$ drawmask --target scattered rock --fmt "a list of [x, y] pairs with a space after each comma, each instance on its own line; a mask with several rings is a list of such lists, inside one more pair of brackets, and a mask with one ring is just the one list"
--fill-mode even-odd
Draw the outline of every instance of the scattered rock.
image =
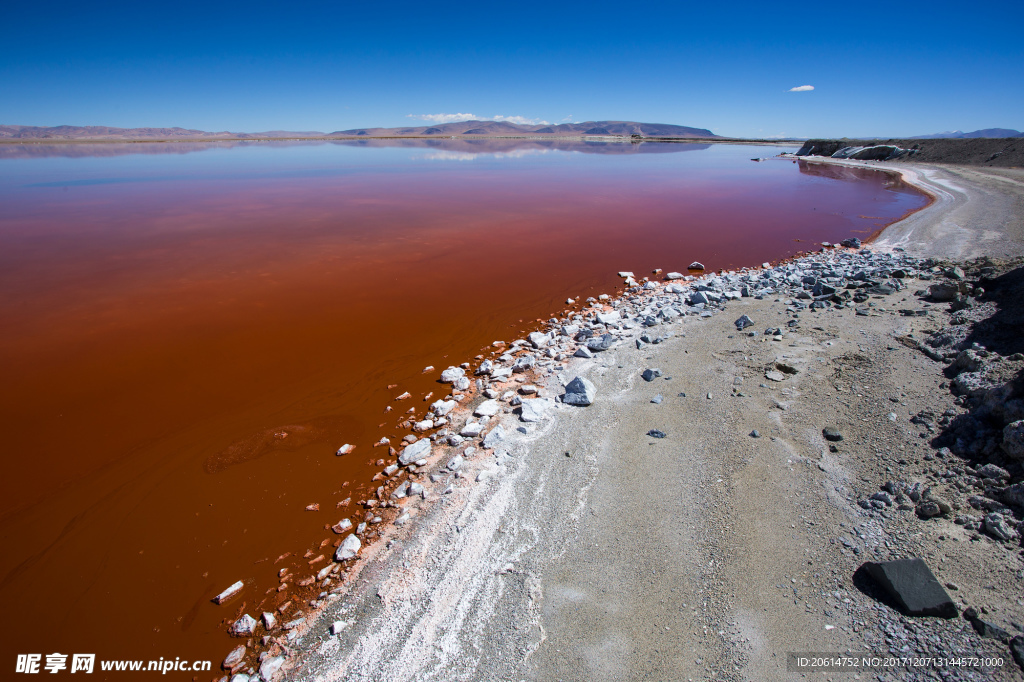
[[827, 441], [834, 442], [838, 442], [844, 439], [843, 435], [835, 428], [831, 427], [825, 427], [822, 432], [823, 436]]
[[355, 450], [355, 446], [351, 444], [343, 444], [336, 452], [336, 456], [341, 456], [349, 454]]
[[582, 377], [576, 377], [566, 386], [562, 401], [566, 404], [581, 406], [588, 406], [592, 404], [596, 398], [596, 388], [592, 382]]
[[656, 429], [652, 429], [645, 434], [651, 437], [660, 439], [665, 438], [667, 434], [660, 430]]
[[760, 435], [759, 431], [755, 429], [750, 432], [749, 436], [753, 438], [760, 438]]
[[424, 438], [404, 448], [400, 454], [398, 460], [402, 466], [407, 466], [415, 461], [429, 457], [431, 450], [431, 442], [428, 438]]
[[247, 637], [253, 634], [257, 625], [257, 621], [248, 614], [244, 614], [235, 621], [229, 629], [229, 635], [236, 637]]
[[958, 617], [957, 607], [922, 559], [914, 558], [882, 562], [868, 562], [864, 564], [869, 575], [876, 580], [897, 603], [906, 616], [936, 616], [946, 618]]
[[663, 401], [663, 397], [660, 393], [652, 398], [650, 402], [654, 404], [661, 404]]
[[488, 432], [483, 441], [483, 447], [490, 449], [495, 447], [495, 446], [506, 439], [506, 433], [503, 427], [499, 424], [493, 428], [490, 432]]
[[354, 533], [345, 538], [341, 545], [337, 548], [334, 558], [339, 562], [354, 558], [358, 553], [361, 548], [361, 541]]
[[500, 412], [502, 408], [502, 404], [498, 400], [490, 399], [482, 402], [474, 411], [474, 415], [480, 417], [489, 417], [494, 416]]
[[1003, 430], [1003, 437], [1002, 448], [1009, 457], [1019, 460], [1024, 459], [1024, 420], [1019, 420], [1010, 423], [1005, 426]]
[[1016, 539], [1017, 535], [1016, 531], [1007, 523], [1005, 518], [1001, 513], [993, 512], [986, 515], [984, 522], [984, 528], [987, 533], [998, 540], [1004, 542], [1008, 542]]
[[245, 584], [241, 581], [237, 581], [222, 592], [213, 599], [213, 602], [219, 605], [225, 602], [238, 594], [243, 588]]
[[459, 367], [450, 366], [441, 373], [440, 381], [443, 383], [453, 384], [456, 380], [465, 376], [465, 370]]
[[741, 331], [746, 328], [754, 325], [753, 320], [745, 314], [738, 319], [733, 323], [737, 329]]
[[697, 261], [693, 261], [688, 267], [689, 270], [705, 270], [705, 266], [701, 263]]
[[259, 670], [260, 677], [265, 681], [270, 681], [282, 667], [285, 661], [284, 656], [273, 656], [264, 659], [260, 665]]
[[247, 649], [245, 645], [239, 645], [231, 651], [223, 661], [221, 665], [221, 668], [231, 673], [233, 673], [242, 666]]
[[662, 376], [662, 372], [660, 368], [648, 368], [643, 371], [641, 375], [644, 380], [650, 382], [657, 378]]
[[520, 417], [523, 422], [537, 422], [541, 420], [553, 406], [553, 400], [545, 398], [537, 398], [535, 399], [523, 399], [521, 406], [521, 415]]

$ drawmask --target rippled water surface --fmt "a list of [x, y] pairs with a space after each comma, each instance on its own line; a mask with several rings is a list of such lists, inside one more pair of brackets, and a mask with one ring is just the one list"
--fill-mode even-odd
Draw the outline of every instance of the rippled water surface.
[[[96, 653], [99, 658], [222, 658], [231, 646], [222, 624], [244, 610], [255, 615], [298, 596], [276, 590], [279, 568], [310, 573], [303, 554], [336, 537], [324, 527], [353, 512], [335, 509], [338, 502], [368, 489], [382, 450], [370, 446], [383, 435], [401, 439], [398, 414], [410, 405], [425, 412], [424, 393], [446, 393], [422, 367], [463, 363], [497, 340], [511, 341], [564, 306], [565, 298], [616, 292], [618, 271], [682, 270], [695, 259], [714, 269], [758, 264], [851, 236], [865, 237], [927, 202], [924, 196], [882, 173], [769, 159], [783, 148], [684, 144], [593, 144], [497, 140], [408, 142], [0, 145], [0, 423], [5, 437], [4, 476], [0, 478], [0, 596], [17, 628], [7, 628], [2, 646], [6, 662], [19, 653]], [[236, 580], [246, 580], [246, 593], [226, 607], [209, 599]], [[382, 411], [403, 390], [414, 397], [389, 415]], [[352, 456], [334, 457], [334, 450], [346, 442], [358, 445]]]

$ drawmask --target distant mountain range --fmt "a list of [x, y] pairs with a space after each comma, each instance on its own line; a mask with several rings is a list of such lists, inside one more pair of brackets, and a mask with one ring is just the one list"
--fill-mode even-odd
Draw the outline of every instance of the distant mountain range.
[[709, 130], [678, 125], [627, 121], [595, 121], [576, 123], [525, 125], [499, 121], [488, 121], [472, 120], [468, 121], [425, 126], [398, 128], [360, 128], [334, 132], [330, 136], [455, 136], [470, 135], [495, 136], [549, 135], [560, 136], [626, 136], [638, 134], [648, 137], [696, 138], [711, 138], [718, 137]]
[[0, 125], [0, 140], [183, 140], [207, 140], [273, 138], [312, 138], [442, 136], [626, 136], [637, 134], [649, 137], [696, 138], [717, 138], [710, 130], [677, 125], [623, 121], [597, 121], [551, 125], [523, 125], [500, 121], [487, 121], [473, 120], [469, 121], [425, 126], [393, 128], [360, 128], [330, 133], [311, 131], [274, 131], [255, 133], [213, 132], [180, 128], [118, 128], [99, 126], [67, 126], [45, 127], [10, 125]]
[[1013, 129], [992, 128], [977, 130], [972, 132], [952, 131], [926, 135], [914, 136], [906, 139], [936, 139], [955, 138], [959, 139], [970, 138], [1003, 138], [1024, 137], [1024, 133]]

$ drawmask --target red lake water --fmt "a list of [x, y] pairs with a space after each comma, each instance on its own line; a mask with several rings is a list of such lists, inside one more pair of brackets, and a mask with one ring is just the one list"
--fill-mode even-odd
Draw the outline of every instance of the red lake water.
[[[291, 599], [301, 608], [300, 592], [276, 592], [280, 568], [309, 576], [307, 551], [322, 555], [338, 537], [325, 528], [356, 509], [335, 509], [339, 500], [365, 498], [387, 449], [371, 447], [383, 435], [400, 440], [405, 409], [427, 410], [423, 395], [448, 393], [423, 367], [442, 369], [490, 351], [493, 340], [512, 341], [564, 308], [565, 299], [622, 291], [617, 271], [683, 270], [696, 259], [712, 269], [752, 266], [856, 235], [863, 239], [929, 201], [888, 173], [781, 160], [750, 161], [793, 149], [730, 145], [408, 140], [346, 143], [0, 145], [0, 426], [5, 437], [0, 495], [0, 598], [9, 616], [2, 647], [5, 667], [23, 653], [95, 653], [98, 659], [211, 659], [215, 668], [237, 641], [228, 637], [224, 626], [244, 611], [257, 617]], [[247, 586], [233, 602], [217, 607], [210, 598], [239, 579]], [[343, 442], [358, 446], [344, 458], [333, 454]], [[393, 403], [406, 390], [412, 399]]]

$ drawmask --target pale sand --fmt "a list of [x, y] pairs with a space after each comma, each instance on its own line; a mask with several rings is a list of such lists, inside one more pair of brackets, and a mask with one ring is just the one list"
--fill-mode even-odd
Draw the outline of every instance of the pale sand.
[[[588, 376], [598, 387], [598, 401], [589, 408], [560, 407], [546, 423], [522, 425], [506, 414], [506, 427], [526, 426], [509, 444], [511, 456], [495, 477], [477, 484], [474, 474], [494, 458], [483, 454], [467, 462], [474, 475], [456, 481], [454, 494], [409, 504], [415, 522], [395, 531], [393, 546], [371, 548], [350, 591], [304, 632], [286, 680], [571, 680], [804, 679], [786, 671], [786, 651], [864, 651], [857, 619], [870, 618], [874, 604], [851, 586], [852, 571], [871, 553], [856, 557], [833, 542], [840, 529], [863, 520], [855, 507], [858, 491], [886, 474], [872, 449], [886, 449], [916, 458], [929, 447], [906, 428], [906, 417], [925, 407], [943, 410], [953, 398], [939, 387], [942, 366], [892, 339], [936, 323], [895, 314], [893, 308], [919, 305], [911, 293], [924, 283], [910, 282], [910, 289], [887, 298], [888, 313], [856, 318], [852, 310], [822, 312], [782, 343], [736, 334], [732, 322], [743, 313], [754, 319], [758, 330], [784, 322], [783, 303], [742, 299], [709, 319], [688, 318], [672, 327], [675, 338], [640, 351], [627, 341], [591, 360], [574, 360], [566, 374]], [[934, 205], [885, 231], [872, 248], [955, 258], [1024, 255], [1024, 184], [1018, 171], [904, 165], [899, 170], [937, 196]], [[982, 589], [969, 562], [936, 560], [941, 580], [960, 580], [966, 600]], [[874, 440], [875, 446], [828, 452], [820, 430], [835, 424], [845, 431], [848, 444]], [[764, 381], [764, 368], [783, 354], [801, 373], [779, 384]], [[646, 383], [638, 376], [645, 367], [660, 367], [670, 379]], [[326, 632], [336, 619], [352, 623], [338, 637]], [[832, 613], [828, 602], [842, 598], [852, 603]], [[661, 441], [644, 435], [654, 427], [669, 434]], [[896, 426], [885, 417], [891, 408], [901, 415]], [[661, 405], [649, 403], [656, 392], [665, 396]]]

